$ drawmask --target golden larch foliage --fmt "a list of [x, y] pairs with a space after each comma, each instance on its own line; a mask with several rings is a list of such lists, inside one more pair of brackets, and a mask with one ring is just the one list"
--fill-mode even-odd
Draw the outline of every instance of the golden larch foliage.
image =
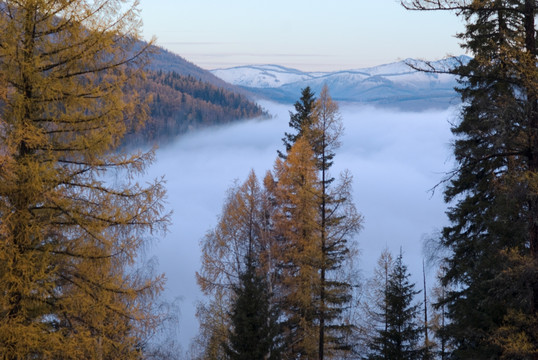
[[[127, 82], [136, 80], [141, 74], [137, 64], [144, 50], [131, 50], [138, 34], [137, 4], [128, 1], [42, 0], [0, 2], [0, 77], [4, 90], [0, 115], [0, 355], [4, 359], [54, 358], [71, 359], [132, 359], [141, 357], [147, 333], [154, 329], [159, 318], [148, 306], [162, 287], [164, 279], [131, 272], [140, 248], [151, 231], [165, 229], [168, 216], [162, 215], [163, 183], [159, 180], [141, 187], [133, 179], [152, 159], [153, 153], [123, 155], [112, 152], [125, 131], [125, 119], [144, 120], [144, 107], [135, 94], [126, 94], [123, 89]], [[115, 172], [124, 181], [114, 180], [111, 171]]]

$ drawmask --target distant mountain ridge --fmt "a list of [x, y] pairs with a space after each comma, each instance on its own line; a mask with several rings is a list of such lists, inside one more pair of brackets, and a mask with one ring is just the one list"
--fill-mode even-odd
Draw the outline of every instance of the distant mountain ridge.
[[422, 72], [412, 67], [448, 71], [461, 63], [465, 64], [471, 59], [467, 56], [463, 55], [432, 62], [427, 62], [414, 59], [410, 59], [378, 66], [359, 69], [330, 72], [306, 72], [277, 65], [253, 65], [211, 70], [214, 75], [230, 83], [241, 87], [258, 96], [281, 102], [296, 102], [302, 88], [309, 86], [318, 94], [323, 84], [327, 84], [334, 99], [340, 101], [356, 102], [415, 108], [434, 107], [445, 107], [458, 102], [459, 99], [454, 89], [458, 82], [454, 75], [444, 73]]

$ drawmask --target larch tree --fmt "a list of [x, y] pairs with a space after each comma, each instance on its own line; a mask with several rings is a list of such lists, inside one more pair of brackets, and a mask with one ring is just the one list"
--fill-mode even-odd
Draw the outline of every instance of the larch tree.
[[312, 122], [309, 127], [304, 129], [304, 135], [311, 145], [315, 155], [320, 185], [319, 211], [320, 247], [321, 254], [318, 314], [320, 334], [319, 333], [318, 356], [320, 360], [324, 359], [326, 353], [329, 358], [341, 352], [349, 352], [353, 346], [346, 341], [352, 328], [349, 322], [345, 322], [342, 316], [346, 307], [350, 306], [354, 286], [358, 285], [344, 274], [351, 272], [349, 259], [355, 255], [352, 239], [360, 229], [362, 222], [362, 217], [358, 213], [352, 201], [351, 192], [352, 176], [347, 172], [343, 172], [336, 184], [329, 170], [333, 163], [335, 151], [339, 148], [343, 127], [337, 103], [332, 100], [327, 85], [324, 85], [315, 103]]
[[[320, 239], [316, 245], [320, 263], [316, 264], [319, 275], [319, 285], [315, 292], [316, 323], [318, 327], [318, 358], [338, 356], [350, 351], [353, 345], [349, 343], [352, 327], [350, 322], [344, 319], [344, 314], [351, 304], [353, 292], [357, 285], [350, 275], [352, 271], [352, 260], [356, 254], [353, 238], [361, 227], [362, 218], [358, 213], [351, 198], [351, 187], [352, 177], [345, 171], [336, 183], [329, 170], [333, 163], [335, 152], [340, 145], [340, 139], [343, 129], [337, 103], [332, 100], [327, 85], [322, 88], [319, 98], [315, 101], [309, 88], [303, 89], [301, 99], [295, 105], [297, 112], [291, 116], [290, 127], [295, 130], [296, 134], [287, 134], [283, 140], [289, 153], [297, 141], [304, 139], [313, 153], [319, 190], [314, 199], [317, 203], [315, 220]], [[290, 167], [299, 165], [290, 163]]]
[[[158, 318], [149, 305], [163, 285], [163, 278], [132, 271], [138, 252], [152, 231], [164, 229], [168, 217], [162, 213], [162, 200], [165, 194], [161, 180], [142, 187], [133, 177], [142, 172], [152, 158], [153, 153], [119, 154], [112, 152], [125, 131], [126, 122], [143, 118], [144, 107], [135, 94], [123, 92], [127, 83], [140, 77], [140, 62], [144, 49], [133, 50], [139, 27], [136, 2], [113, 0], [92, 1], [78, 0], [62, 1], [25, 0], [0, 2], [0, 79], [5, 90], [0, 113], [0, 357], [7, 359], [53, 358], [74, 359], [132, 359], [143, 357], [146, 336], [156, 325]], [[126, 180], [114, 182], [114, 172]]]
[[431, 295], [435, 303], [440, 305], [433, 307], [430, 319], [430, 327], [433, 331], [435, 338], [432, 345], [432, 351], [440, 360], [446, 360], [450, 351], [446, 337], [444, 333], [447, 323], [447, 315], [446, 298], [448, 291], [447, 287], [442, 284], [442, 279], [444, 276], [442, 267], [436, 277], [437, 283], [432, 290]]
[[319, 187], [317, 220], [320, 235], [319, 245], [320, 259], [319, 268], [320, 282], [316, 296], [317, 320], [319, 324], [318, 347], [318, 359], [322, 359], [327, 355], [331, 357], [343, 352], [350, 352], [352, 345], [347, 342], [352, 328], [349, 322], [344, 321], [343, 316], [346, 309], [351, 304], [353, 289], [357, 284], [349, 277], [351, 261], [356, 251], [351, 240], [361, 227], [362, 218], [358, 213], [351, 199], [351, 186], [352, 176], [344, 171], [336, 183], [329, 170], [334, 161], [335, 151], [339, 148], [343, 127], [337, 103], [332, 100], [327, 85], [324, 85], [318, 99], [314, 99], [309, 87], [303, 89], [301, 99], [295, 105], [297, 112], [290, 117], [290, 127], [295, 130], [296, 134], [289, 134], [283, 139], [287, 149], [293, 143], [304, 137], [313, 151], [318, 175]]
[[[274, 281], [274, 261], [271, 252], [273, 248], [271, 244], [269, 217], [269, 206], [265, 189], [261, 187], [255, 173], [251, 171], [246, 181], [241, 184], [236, 184], [230, 188], [217, 226], [209, 232], [201, 241], [202, 251], [202, 263], [201, 270], [196, 274], [198, 283], [202, 291], [209, 299], [207, 304], [200, 304], [197, 315], [201, 326], [199, 339], [203, 343], [202, 357], [206, 359], [218, 359], [226, 356], [226, 348], [229, 344], [229, 331], [234, 325], [230, 316], [237, 299], [237, 289], [244, 289], [245, 284], [241, 285], [241, 279], [246, 280], [249, 258], [256, 266], [256, 274], [251, 280], [263, 275], [268, 294], [271, 294]], [[270, 311], [274, 310], [274, 303], [270, 302]]]
[[[382, 252], [377, 261], [377, 265], [374, 269], [373, 276], [369, 279], [365, 285], [364, 297], [361, 301], [362, 315], [362, 323], [358, 326], [362, 337], [361, 352], [367, 355], [372, 346], [372, 341], [378, 334], [380, 330], [388, 331], [388, 310], [387, 295], [389, 280], [389, 276], [393, 267], [394, 260], [390, 251], [386, 248]], [[385, 342], [380, 342], [374, 345], [376, 353], [385, 358], [387, 357], [387, 346]]]
[[538, 123], [538, 64], [536, 19], [538, 4], [532, 0], [442, 1], [416, 0], [403, 3], [407, 8], [418, 10], [444, 10], [453, 11], [464, 19], [466, 26], [465, 31], [459, 35], [463, 47], [474, 56], [468, 64], [462, 64], [452, 72], [461, 77], [459, 90], [463, 103], [460, 122], [452, 128], [456, 138], [454, 152], [458, 165], [449, 180], [445, 194], [447, 201], [454, 203], [447, 213], [452, 224], [443, 230], [442, 243], [451, 252], [446, 260], [446, 272], [442, 281], [451, 289], [444, 298], [449, 321], [443, 330], [453, 346], [451, 356], [455, 358], [494, 359], [501, 358], [538, 359]]
[[320, 194], [319, 182], [314, 154], [309, 144], [303, 136], [297, 140], [288, 153], [285, 161], [277, 159], [274, 171], [276, 182], [274, 195], [277, 206], [274, 216], [274, 229], [277, 239], [279, 259], [278, 258], [281, 306], [282, 315], [285, 319], [283, 324], [284, 358], [294, 358], [298, 356], [307, 359], [317, 358], [318, 346], [319, 326], [316, 322], [317, 313], [316, 292], [320, 285], [320, 280], [318, 271], [321, 259], [318, 202]]

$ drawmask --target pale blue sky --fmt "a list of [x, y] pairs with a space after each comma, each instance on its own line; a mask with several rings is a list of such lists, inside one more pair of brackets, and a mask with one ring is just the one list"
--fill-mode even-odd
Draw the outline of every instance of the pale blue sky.
[[463, 54], [454, 35], [463, 29], [462, 23], [454, 14], [445, 12], [410, 12], [402, 8], [397, 0], [230, 0], [141, 0], [141, 14], [144, 24], [144, 38], [156, 36], [158, 44], [207, 69], [249, 64], [278, 64], [304, 70], [342, 70], [382, 64], [411, 57], [435, 60], [448, 55]]

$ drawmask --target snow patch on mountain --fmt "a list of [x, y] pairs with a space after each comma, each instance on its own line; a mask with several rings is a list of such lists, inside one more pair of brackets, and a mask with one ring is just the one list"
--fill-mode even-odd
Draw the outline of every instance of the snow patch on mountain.
[[211, 71], [214, 75], [232, 84], [240, 86], [256, 88], [272, 88], [299, 81], [309, 80], [315, 78], [314, 75], [297, 70], [276, 65], [253, 65], [249, 66], [242, 66], [224, 69], [217, 69]]
[[471, 59], [465, 55], [432, 62], [410, 59], [373, 67], [332, 72], [307, 72], [276, 65], [254, 65], [212, 70], [213, 74], [230, 83], [246, 88], [251, 92], [260, 96], [283, 102], [294, 102], [300, 95], [300, 90], [309, 85], [318, 94], [324, 84], [328, 86], [332, 95], [335, 100], [344, 101], [379, 103], [386, 104], [408, 102], [422, 102], [426, 104], [453, 104], [457, 95], [453, 89], [457, 84], [456, 77], [448, 72], [459, 65], [466, 63]]

